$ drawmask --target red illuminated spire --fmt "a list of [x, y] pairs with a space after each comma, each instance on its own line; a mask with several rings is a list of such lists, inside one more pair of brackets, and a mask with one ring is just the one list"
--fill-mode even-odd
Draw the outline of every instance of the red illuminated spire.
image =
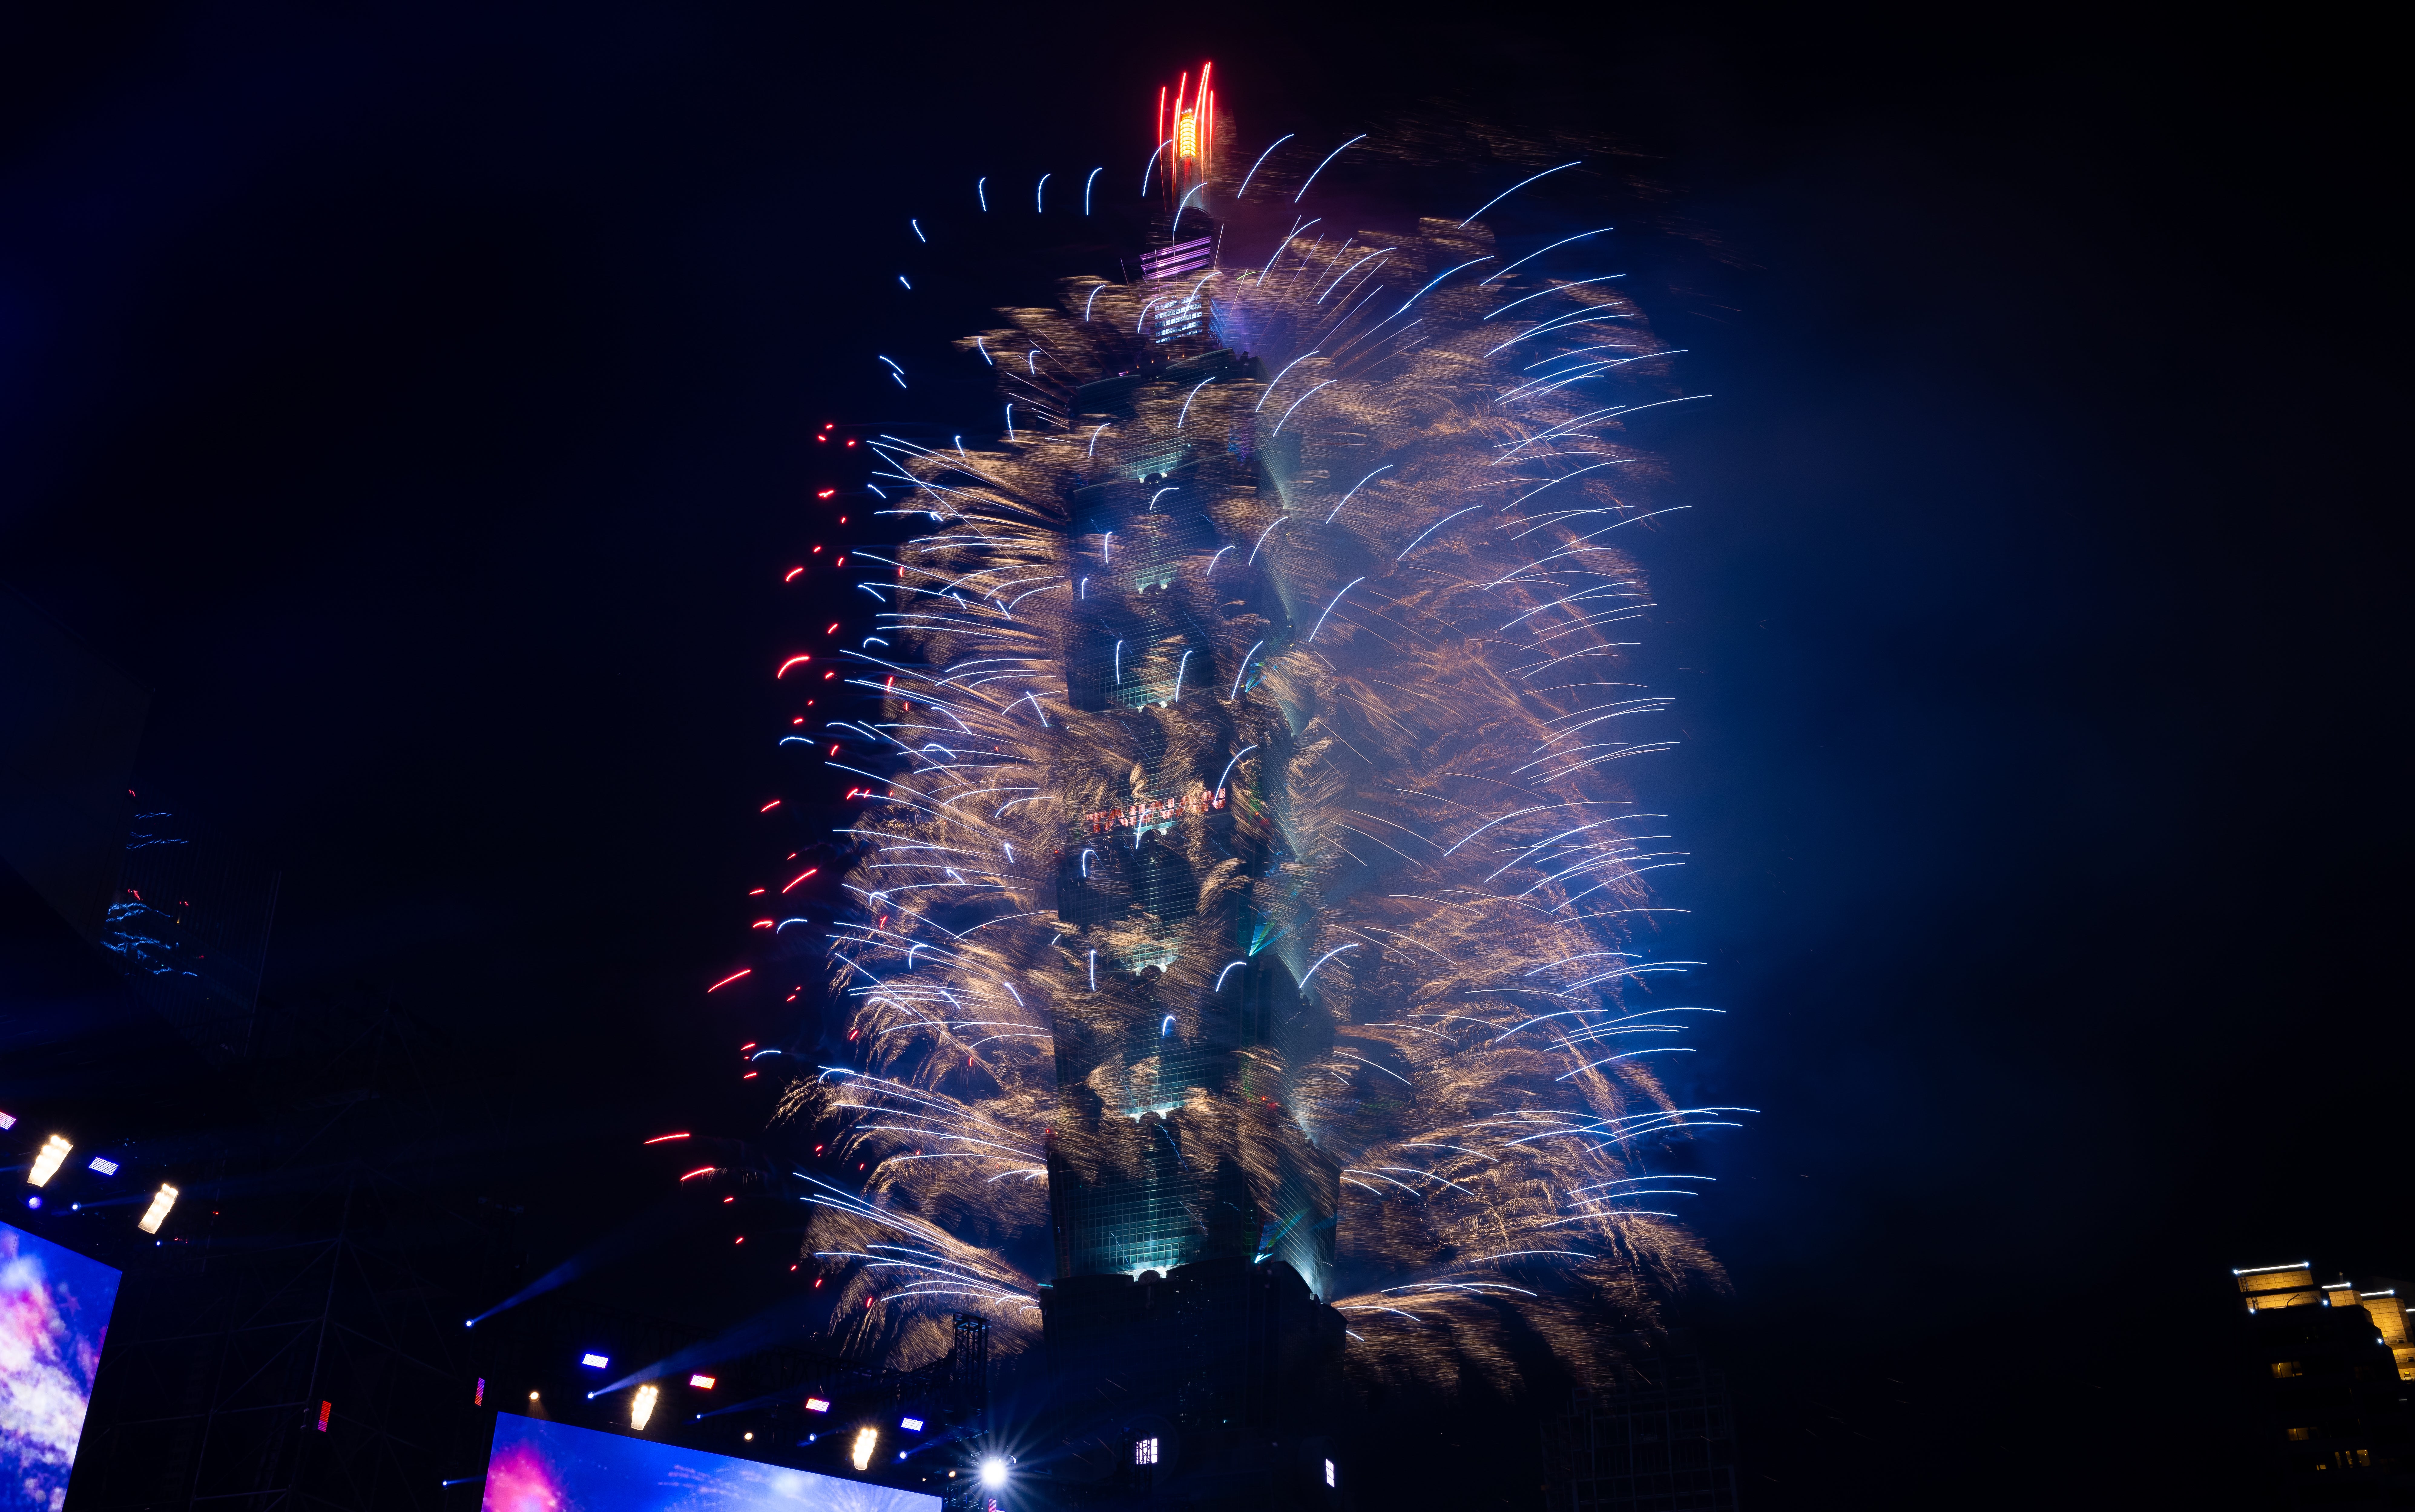
[[1213, 64], [1202, 64], [1198, 87], [1192, 89], [1188, 70], [1181, 71], [1174, 87], [1160, 89], [1152, 152], [1159, 155], [1159, 178], [1169, 200], [1176, 202], [1211, 175], [1216, 140], [1215, 97], [1211, 85]]

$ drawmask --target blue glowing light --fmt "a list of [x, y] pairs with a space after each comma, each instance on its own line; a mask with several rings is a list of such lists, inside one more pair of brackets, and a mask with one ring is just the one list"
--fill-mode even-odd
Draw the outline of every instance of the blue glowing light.
[[1292, 139], [1294, 133], [1286, 133], [1268, 147], [1252, 166], [1235, 197], [1237, 204], [1246, 192], [1258, 169], [1276, 147]]
[[1321, 162], [1303, 183], [1300, 189], [1295, 196], [1295, 204], [1298, 203], [1321, 171], [1350, 146], [1366, 139], [1363, 133], [1340, 145]]

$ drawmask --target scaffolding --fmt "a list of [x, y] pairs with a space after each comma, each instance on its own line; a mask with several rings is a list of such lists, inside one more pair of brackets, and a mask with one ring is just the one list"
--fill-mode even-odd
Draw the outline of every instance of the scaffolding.
[[475, 1285], [477, 1262], [495, 1248], [491, 1229], [452, 1211], [424, 1182], [401, 1177], [427, 1139], [431, 1105], [415, 1070], [424, 1034], [391, 1009], [376, 1014], [299, 1084], [303, 1093], [262, 1138], [220, 1149], [205, 1179], [188, 1184], [179, 1223], [129, 1272], [94, 1394], [70, 1501], [94, 1512], [324, 1508], [359, 1512], [434, 1512], [446, 1469], [460, 1462], [475, 1426], [464, 1412], [461, 1310], [437, 1277]]
[[1681, 1335], [1628, 1335], [1607, 1341], [1622, 1356], [1628, 1379], [1608, 1389], [1578, 1389], [1567, 1413], [1546, 1423], [1542, 1430], [1550, 1512], [1733, 1512], [1738, 1505], [1732, 1413], [1722, 1376], [1709, 1369], [1690, 1341]]

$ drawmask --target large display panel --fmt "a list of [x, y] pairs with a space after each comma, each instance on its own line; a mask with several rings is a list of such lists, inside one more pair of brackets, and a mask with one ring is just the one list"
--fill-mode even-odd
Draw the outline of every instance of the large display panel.
[[938, 1512], [940, 1498], [655, 1442], [502, 1413], [498, 1417], [486, 1481], [483, 1512]]
[[29, 1233], [0, 1222], [0, 1512], [56, 1512], [62, 1506], [88, 1408], [91, 1389], [121, 1278], [119, 1271]]

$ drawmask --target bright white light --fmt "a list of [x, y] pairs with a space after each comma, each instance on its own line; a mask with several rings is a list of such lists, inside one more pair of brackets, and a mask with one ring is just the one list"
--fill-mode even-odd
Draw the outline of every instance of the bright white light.
[[1159, 1462], [1159, 1441], [1155, 1436], [1135, 1441], [1133, 1462], [1137, 1465], [1152, 1465]]
[[689, 1384], [692, 1387], [710, 1390], [715, 1386], [715, 1378], [710, 1375], [698, 1374], [692, 1374]]
[[924, 1426], [924, 1420], [914, 1417], [902, 1417], [900, 1421], [901, 1428], [909, 1431], [921, 1431]]
[[807, 1399], [804, 1404], [806, 1410], [810, 1412], [825, 1414], [831, 1410], [831, 1404], [828, 1400], [816, 1397]]
[[642, 1430], [650, 1420], [658, 1395], [657, 1388], [650, 1384], [638, 1387], [634, 1395], [631, 1415], [631, 1424], [634, 1429]]
[[157, 1234], [172, 1207], [179, 1194], [175, 1187], [163, 1183], [138, 1225], [141, 1231], [147, 1234]]
[[878, 1434], [877, 1430], [868, 1426], [859, 1430], [851, 1446], [850, 1460], [853, 1466], [859, 1473], [867, 1470], [878, 1444]]
[[992, 1457], [982, 1461], [980, 1468], [981, 1482], [984, 1489], [996, 1490], [1004, 1486], [1007, 1476], [1007, 1466], [1002, 1459]]
[[89, 1163], [89, 1168], [103, 1175], [114, 1175], [119, 1168], [119, 1163], [97, 1155]]
[[1334, 1461], [1327, 1459], [1324, 1462], [1325, 1483], [1329, 1487], [1336, 1486], [1336, 1470]]
[[596, 1354], [590, 1353], [582, 1355], [580, 1362], [584, 1367], [601, 1370], [608, 1367], [609, 1362], [608, 1357]]
[[38, 1188], [43, 1187], [59, 1169], [73, 1147], [71, 1143], [53, 1133], [38, 1154], [27, 1177], [29, 1184]]
[[0, 1130], [12, 1130], [17, 1121], [16, 1116], [0, 1111]]

